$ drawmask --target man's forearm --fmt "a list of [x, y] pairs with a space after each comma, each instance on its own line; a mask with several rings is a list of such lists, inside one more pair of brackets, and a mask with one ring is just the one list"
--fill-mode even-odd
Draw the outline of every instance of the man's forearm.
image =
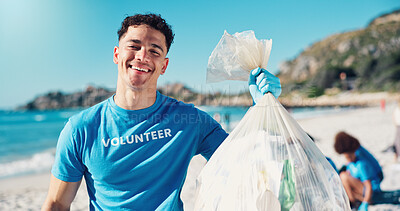
[[46, 199], [46, 200], [41, 209], [41, 211], [68, 211], [70, 210], [70, 206], [66, 206], [60, 203], [51, 201], [51, 200]]

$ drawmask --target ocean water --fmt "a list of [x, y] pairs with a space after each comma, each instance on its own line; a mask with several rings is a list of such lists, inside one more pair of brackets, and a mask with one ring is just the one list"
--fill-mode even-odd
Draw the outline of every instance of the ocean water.
[[54, 160], [54, 154], [58, 136], [65, 123], [70, 116], [80, 111], [78, 110], [63, 110], [59, 111], [0, 111], [0, 178], [12, 176], [19, 174], [24, 174], [45, 171], [43, 170], [48, 170]]
[[[46, 111], [0, 111], [0, 179], [11, 177], [18, 175], [45, 172], [49, 171], [54, 160], [54, 155], [58, 137], [61, 131], [69, 117], [81, 111], [80, 109], [70, 109], [68, 110]], [[232, 130], [245, 114], [249, 108], [245, 107], [224, 107], [200, 106], [199, 108], [205, 111], [218, 120], [224, 128], [228, 131]], [[294, 118], [298, 119], [331, 113], [340, 112], [347, 108], [298, 108], [289, 110]]]

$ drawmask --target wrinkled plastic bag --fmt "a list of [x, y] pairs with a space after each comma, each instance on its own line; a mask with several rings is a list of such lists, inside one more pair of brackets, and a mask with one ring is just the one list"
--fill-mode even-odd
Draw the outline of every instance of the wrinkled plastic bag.
[[[197, 178], [197, 191], [195, 205], [195, 210], [202, 210], [206, 211], [215, 210], [223, 211], [227, 210], [232, 211], [237, 210], [246, 211], [250, 210], [291, 211], [350, 210], [349, 201], [342, 184], [339, 176], [314, 143], [273, 95], [269, 93], [261, 98], [255, 106], [251, 107], [243, 118], [210, 159]], [[226, 69], [219, 69], [220, 72], [229, 72], [230, 68], [243, 66], [243, 60], [235, 59], [236, 63], [222, 64]], [[254, 49], [250, 47], [230, 46], [230, 48], [241, 49]], [[251, 69], [241, 70], [247, 73], [246, 80], [247, 80], [249, 72], [253, 67], [246, 67]], [[258, 43], [256, 42], [235, 42], [237, 46], [245, 43]], [[224, 56], [214, 50], [213, 54]], [[234, 55], [243, 55], [242, 51]], [[221, 45], [219, 49], [227, 49]], [[223, 61], [233, 61], [228, 58]], [[219, 74], [213, 73], [214, 77]]]
[[251, 70], [260, 67], [266, 69], [268, 62], [272, 45], [272, 40], [257, 40], [253, 31], [249, 30], [231, 35], [225, 31], [224, 34], [209, 58], [207, 70], [207, 75], [206, 79], [207, 83], [228, 80], [234, 80], [247, 81]]
[[[350, 210], [348, 199], [339, 177], [336, 172], [314, 143], [278, 101], [274, 98], [272, 94], [268, 93], [254, 106], [250, 108], [238, 125], [216, 151], [201, 172], [197, 181], [197, 196], [194, 210], [289, 210], [293, 211]], [[267, 192], [272, 203], [265, 205], [267, 199], [262, 199]], [[280, 205], [276, 208], [276, 198]], [[264, 206], [260, 206], [262, 200], [264, 200]]]

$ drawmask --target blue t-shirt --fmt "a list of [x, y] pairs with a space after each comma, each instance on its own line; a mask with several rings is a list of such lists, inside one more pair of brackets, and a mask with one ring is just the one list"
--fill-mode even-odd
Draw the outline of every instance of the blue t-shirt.
[[355, 155], [357, 156], [355, 161], [348, 164], [347, 168], [353, 177], [358, 179], [363, 182], [367, 180], [371, 181], [372, 188], [374, 192], [379, 191], [381, 191], [380, 186], [381, 181], [383, 180], [383, 176], [382, 169], [378, 162], [366, 149], [361, 146], [356, 150]]
[[56, 158], [51, 173], [57, 178], [63, 181], [70, 182], [80, 181], [84, 175], [87, 185], [91, 210], [183, 210], [183, 204], [180, 198], [180, 194], [186, 175], [189, 162], [194, 155], [201, 154], [208, 160], [217, 148], [228, 135], [215, 120], [206, 113], [191, 105], [176, 101], [157, 92], [156, 102], [150, 107], [140, 110], [126, 110], [117, 106], [112, 97], [70, 118], [60, 135], [57, 146]]

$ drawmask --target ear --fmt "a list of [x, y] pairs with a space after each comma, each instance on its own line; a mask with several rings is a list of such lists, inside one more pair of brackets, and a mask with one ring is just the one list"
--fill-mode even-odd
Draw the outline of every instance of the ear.
[[164, 74], [169, 63], [169, 58], [166, 58], [165, 57], [163, 66], [161, 70], [161, 75], [163, 75]]
[[116, 64], [118, 64], [119, 56], [119, 48], [120, 47], [116, 46], [114, 48], [113, 58], [113, 62]]

